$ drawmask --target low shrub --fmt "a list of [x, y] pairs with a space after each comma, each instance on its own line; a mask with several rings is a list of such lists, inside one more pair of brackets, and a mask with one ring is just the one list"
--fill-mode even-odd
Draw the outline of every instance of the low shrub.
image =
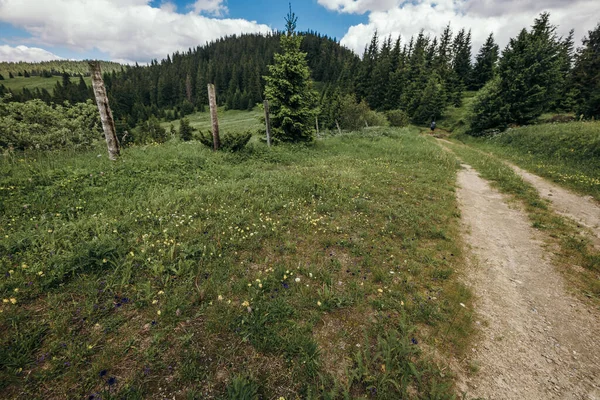
[[41, 100], [33, 100], [22, 103], [11, 102], [9, 95], [0, 99], [0, 148], [12, 148], [18, 150], [36, 149], [47, 150], [69, 147], [77, 148], [88, 147], [96, 140], [101, 139], [102, 131], [98, 110], [91, 100], [85, 103], [57, 105], [48, 105]]
[[[236, 152], [241, 150], [245, 147], [252, 137], [252, 133], [249, 131], [241, 133], [237, 132], [223, 133], [220, 134], [220, 139], [221, 149], [227, 151]], [[208, 147], [213, 149], [213, 136], [211, 132], [198, 132], [197, 139], [202, 143]]]
[[409, 125], [409, 118], [406, 112], [402, 110], [390, 110], [385, 113], [385, 115], [391, 127], [404, 127]]

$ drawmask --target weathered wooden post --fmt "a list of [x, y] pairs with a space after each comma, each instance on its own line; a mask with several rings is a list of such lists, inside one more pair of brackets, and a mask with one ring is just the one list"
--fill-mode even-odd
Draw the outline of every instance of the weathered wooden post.
[[89, 61], [88, 64], [90, 69], [94, 94], [99, 111], [108, 149], [109, 159], [115, 161], [120, 155], [120, 150], [113, 117], [102, 76], [100, 65], [99, 61]]
[[218, 121], [217, 108], [215, 89], [214, 84], [208, 84], [208, 89], [209, 101], [211, 117], [213, 138], [213, 143], [214, 145], [213, 150], [215, 151], [219, 150], [220, 146], [220, 141]]
[[264, 104], [263, 102], [265, 114], [266, 133], [267, 139], [267, 143], [270, 148], [271, 144], [270, 122], [269, 105], [268, 100], [264, 100]]

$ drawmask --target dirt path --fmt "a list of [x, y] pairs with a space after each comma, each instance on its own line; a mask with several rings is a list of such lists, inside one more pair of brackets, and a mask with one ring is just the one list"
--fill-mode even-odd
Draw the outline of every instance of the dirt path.
[[578, 223], [588, 228], [596, 237], [600, 239], [600, 206], [590, 197], [580, 196], [549, 182], [538, 176], [530, 173], [514, 165], [508, 163], [509, 166], [527, 182], [537, 189], [541, 197], [550, 200], [555, 211], [574, 220]]
[[562, 277], [555, 271], [543, 247], [543, 236], [533, 229], [524, 212], [508, 207], [505, 197], [494, 190], [471, 168], [466, 166], [459, 174], [459, 186], [458, 195], [468, 242], [472, 246], [473, 268], [468, 279], [477, 297], [475, 304], [482, 337], [473, 349], [470, 359], [464, 362], [473, 369], [478, 369], [478, 373], [466, 373], [459, 377], [458, 389], [467, 392], [468, 398], [509, 399], [600, 399], [600, 319], [595, 310], [589, 309], [565, 290]]

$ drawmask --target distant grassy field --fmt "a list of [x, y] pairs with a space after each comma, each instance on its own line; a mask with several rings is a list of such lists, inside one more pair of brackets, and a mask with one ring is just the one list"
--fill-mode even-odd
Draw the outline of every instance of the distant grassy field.
[[490, 138], [481, 138], [477, 139], [464, 135], [457, 137], [468, 144], [510, 160], [523, 168], [550, 179], [562, 185], [584, 194], [590, 195], [600, 201], [600, 122], [572, 122], [571, 123], [534, 125], [513, 129]]
[[[251, 111], [229, 110], [224, 110], [224, 108], [219, 108], [218, 112], [219, 122], [219, 130], [223, 132], [244, 132], [248, 130], [254, 132], [259, 129], [264, 129], [264, 125], [260, 118], [264, 113], [256, 107]], [[210, 114], [207, 110], [207, 112], [199, 112], [186, 116], [193, 128], [197, 129], [203, 132], [208, 132], [212, 130]], [[178, 131], [179, 128], [179, 120], [171, 122]], [[168, 129], [171, 123], [167, 122], [160, 124], [164, 127]]]
[[[471, 328], [470, 293], [457, 279], [464, 262], [454, 187], [458, 165], [455, 158], [411, 128], [385, 128], [323, 139], [310, 146], [265, 146], [257, 142], [239, 154], [213, 152], [196, 142], [127, 147], [120, 162], [108, 162], [105, 148], [83, 153], [8, 155], [0, 159], [0, 398], [173, 398], [232, 399], [361, 398], [389, 399], [412, 398], [449, 399], [454, 395], [452, 378], [440, 356], [462, 351]], [[230, 126], [249, 128], [256, 113], [239, 113]], [[196, 116], [195, 124], [205, 127], [206, 117]], [[432, 348], [437, 349], [436, 362], [431, 360]]]
[[[25, 88], [32, 90], [37, 88], [41, 89], [45, 89], [52, 93], [57, 82], [62, 82], [62, 77], [59, 76], [55, 77], [47, 78], [36, 76], [30, 77], [28, 78], [16, 76], [15, 78], [10, 79], [6, 77], [0, 83], [9, 89], [16, 91], [21, 91]], [[91, 77], [83, 77], [87, 85], [91, 86]], [[79, 77], [71, 77], [71, 82], [77, 84], [79, 81]]]

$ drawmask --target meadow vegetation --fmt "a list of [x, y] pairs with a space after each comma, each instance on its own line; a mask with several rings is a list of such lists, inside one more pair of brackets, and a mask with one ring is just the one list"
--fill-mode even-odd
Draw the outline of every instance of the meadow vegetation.
[[452, 376], [439, 360], [439, 354], [460, 354], [471, 330], [470, 293], [458, 280], [463, 261], [455, 196], [456, 159], [413, 129], [377, 128], [320, 139], [310, 145], [284, 145], [270, 148], [255, 142], [239, 153], [213, 152], [198, 142], [177, 141], [126, 148], [120, 161], [110, 162], [101, 148], [85, 152], [9, 153], [0, 159], [0, 390], [3, 398], [146, 398], [154, 396], [193, 398], [416, 398], [444, 399], [453, 397]]
[[[32, 90], [38, 89], [40, 90], [45, 89], [52, 94], [55, 88], [57, 83], [62, 82], [63, 78], [60, 76], [45, 77], [37, 76], [26, 77], [16, 76], [13, 78], [0, 81], [0, 84], [4, 85], [6, 88], [16, 92], [21, 92], [25, 89]], [[79, 82], [79, 77], [73, 75], [70, 79], [71, 83], [76, 84]], [[85, 77], [83, 78], [87, 85], [91, 87], [91, 77]]]

